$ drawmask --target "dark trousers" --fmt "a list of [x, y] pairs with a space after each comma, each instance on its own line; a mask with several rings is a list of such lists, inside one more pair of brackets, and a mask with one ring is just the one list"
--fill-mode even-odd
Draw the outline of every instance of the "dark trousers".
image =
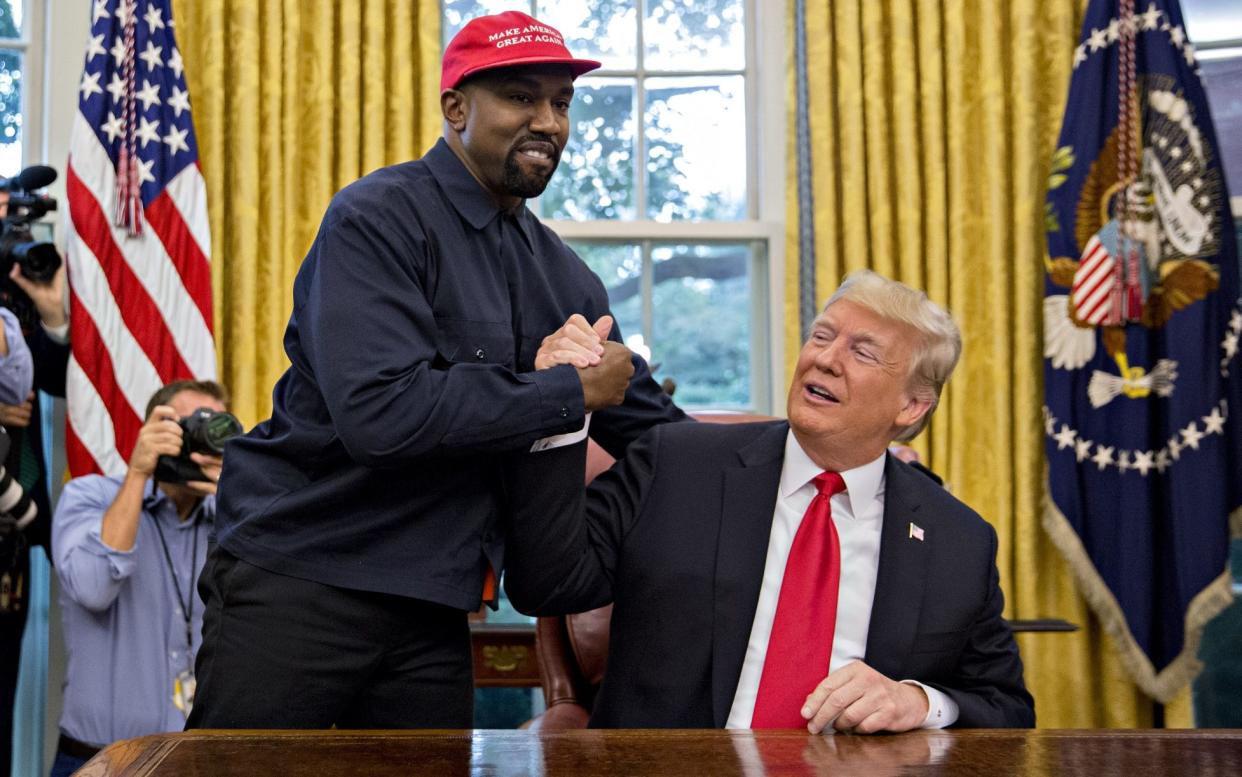
[[6, 544], [0, 548], [0, 574], [9, 573], [14, 589], [20, 584], [22, 590], [20, 602], [10, 600], [10, 609], [6, 612], [0, 612], [0, 777], [9, 777], [12, 754], [12, 731], [14, 719], [14, 702], [19, 675], [21, 648], [27, 614], [27, 607], [29, 600], [29, 550], [24, 547], [17, 548]]
[[470, 638], [466, 613], [436, 604], [392, 595], [344, 589], [268, 572], [215, 547], [211, 550], [198, 585], [204, 603], [203, 644], [196, 661], [197, 696], [186, 728], [470, 728], [473, 714], [473, 685]]

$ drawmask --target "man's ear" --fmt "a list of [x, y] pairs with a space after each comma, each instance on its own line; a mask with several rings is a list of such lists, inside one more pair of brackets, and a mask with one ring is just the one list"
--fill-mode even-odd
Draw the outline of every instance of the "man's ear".
[[935, 401], [930, 397], [912, 393], [907, 397], [907, 401], [894, 422], [896, 427], [905, 428], [918, 422], [932, 407]]
[[456, 132], [460, 132], [465, 129], [468, 112], [468, 99], [465, 93], [456, 89], [449, 89], [442, 92], [440, 99], [442, 112], [446, 124]]

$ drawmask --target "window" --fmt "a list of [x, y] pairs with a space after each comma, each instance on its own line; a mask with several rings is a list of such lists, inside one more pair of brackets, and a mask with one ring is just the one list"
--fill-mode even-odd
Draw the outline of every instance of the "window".
[[1182, 0], [1188, 36], [1194, 44], [1222, 158], [1227, 183], [1229, 187], [1235, 216], [1242, 219], [1242, 7], [1234, 0]]
[[[771, 386], [777, 364], [767, 336], [772, 311], [770, 274], [778, 259], [783, 202], [760, 194], [781, 191], [780, 168], [761, 164], [760, 134], [782, 147], [783, 122], [762, 133], [758, 116], [782, 114], [784, 91], [781, 60], [767, 67], [776, 78], [770, 110], [760, 111], [757, 5], [751, 0], [531, 0], [517, 5], [562, 32], [573, 55], [599, 60], [603, 67], [578, 79], [571, 115], [571, 138], [548, 190], [528, 205], [571, 245], [604, 282], [627, 345], [647, 357], [657, 380], [672, 380], [680, 406], [770, 410]], [[444, 0], [444, 42], [473, 17], [515, 8], [512, 0]], [[776, 186], [764, 184], [760, 172], [778, 176]]]
[[0, 0], [0, 175], [13, 176], [22, 168], [25, 158], [24, 154], [23, 121], [25, 87], [24, 80], [24, 63], [27, 46], [24, 0]]

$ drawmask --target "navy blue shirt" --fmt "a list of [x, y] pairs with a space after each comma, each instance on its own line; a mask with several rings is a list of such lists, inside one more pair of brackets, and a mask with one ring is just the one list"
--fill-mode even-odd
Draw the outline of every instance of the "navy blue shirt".
[[[294, 307], [283, 342], [292, 364], [274, 387], [272, 417], [228, 446], [220, 484], [216, 541], [230, 553], [267, 570], [342, 587], [408, 596], [469, 610], [479, 606], [485, 567], [503, 564], [504, 507], [498, 471], [503, 453], [526, 449], [538, 438], [580, 429], [584, 421], [583, 394], [575, 369], [566, 365], [536, 372], [532, 363], [542, 340], [577, 312], [592, 322], [609, 311], [605, 288], [588, 267], [524, 206], [503, 213], [442, 139], [423, 159], [377, 170], [342, 190], [332, 201], [294, 283]], [[685, 418], [653, 381], [644, 361], [635, 356], [635, 372], [623, 405], [593, 414], [590, 435], [614, 456], [651, 425]]]

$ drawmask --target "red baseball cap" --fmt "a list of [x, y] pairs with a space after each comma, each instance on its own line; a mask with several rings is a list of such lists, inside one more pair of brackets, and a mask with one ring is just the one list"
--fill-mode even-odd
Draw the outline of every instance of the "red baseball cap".
[[480, 71], [504, 67], [532, 64], [553, 63], [568, 65], [574, 78], [601, 66], [601, 62], [571, 57], [560, 32], [524, 13], [510, 11], [499, 14], [477, 17], [465, 25], [449, 43], [444, 52], [442, 62], [441, 91], [455, 88], [467, 77]]

